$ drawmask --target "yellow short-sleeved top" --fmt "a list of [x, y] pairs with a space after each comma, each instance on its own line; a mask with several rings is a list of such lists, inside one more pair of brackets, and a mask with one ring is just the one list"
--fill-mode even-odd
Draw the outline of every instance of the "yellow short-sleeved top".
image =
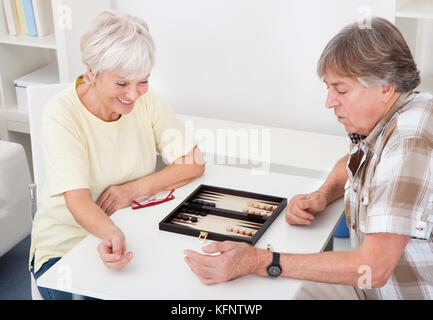
[[74, 219], [66, 205], [63, 192], [79, 189], [90, 189], [94, 202], [110, 186], [123, 184], [151, 174], [155, 171], [157, 153], [161, 154], [166, 161], [170, 163], [191, 151], [195, 145], [192, 136], [186, 132], [182, 123], [156, 92], [151, 89], [137, 100], [131, 113], [124, 115], [117, 121], [106, 122], [91, 114], [80, 101], [76, 89], [83, 81], [82, 76], [77, 79], [76, 85], [63, 91], [46, 104], [42, 117], [42, 130], [41, 135], [46, 178], [40, 193], [39, 207], [34, 220], [32, 231], [29, 264], [34, 258], [34, 269], [36, 273], [41, 266], [51, 258], [62, 257], [88, 234]]

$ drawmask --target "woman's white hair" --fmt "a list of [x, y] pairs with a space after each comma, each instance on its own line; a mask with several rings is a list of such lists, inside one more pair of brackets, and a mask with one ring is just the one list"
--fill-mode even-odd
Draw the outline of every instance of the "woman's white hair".
[[[149, 74], [154, 65], [154, 57], [155, 47], [147, 25], [144, 21], [136, 17], [111, 10], [106, 10], [98, 14], [92, 22], [87, 32], [82, 36], [80, 45], [83, 64], [89, 67], [96, 77], [105, 71], [114, 71], [118, 72], [130, 80], [135, 79], [143, 79]], [[86, 71], [84, 75], [84, 79], [89, 82]]]

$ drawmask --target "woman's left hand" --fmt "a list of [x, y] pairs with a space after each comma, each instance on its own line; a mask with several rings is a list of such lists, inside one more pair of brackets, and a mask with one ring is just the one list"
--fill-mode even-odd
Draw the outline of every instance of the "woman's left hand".
[[134, 200], [131, 195], [132, 194], [127, 186], [128, 185], [122, 185], [118, 186], [112, 186], [107, 189], [98, 199], [97, 204], [109, 217], [115, 212], [120, 209], [125, 208], [131, 205], [132, 201]]

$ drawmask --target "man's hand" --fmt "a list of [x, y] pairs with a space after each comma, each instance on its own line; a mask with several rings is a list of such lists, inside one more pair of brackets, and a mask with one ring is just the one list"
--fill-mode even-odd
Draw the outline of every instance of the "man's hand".
[[97, 204], [109, 217], [118, 210], [130, 206], [133, 200], [132, 193], [129, 189], [127, 184], [123, 185], [109, 187], [98, 199]]
[[299, 224], [303, 225], [307, 225], [311, 224], [311, 220], [313, 220], [317, 214], [325, 209], [327, 205], [327, 201], [326, 194], [322, 192], [317, 191], [312, 193], [307, 194], [295, 195], [289, 202], [286, 212], [286, 222], [291, 225], [295, 225]]
[[200, 279], [205, 285], [209, 285], [226, 282], [233, 279], [255, 272], [257, 261], [256, 249], [248, 244], [244, 243], [228, 241], [222, 242], [214, 242], [203, 248], [204, 253], [212, 254], [220, 252], [220, 254], [216, 256], [203, 255], [191, 250], [185, 250], [185, 260], [191, 269]]
[[98, 245], [97, 250], [101, 259], [106, 267], [110, 269], [120, 269], [130, 262], [133, 257], [132, 251], [125, 254], [126, 250], [125, 237], [123, 233], [120, 229], [115, 228], [112, 233], [110, 233], [107, 239], [106, 239]]

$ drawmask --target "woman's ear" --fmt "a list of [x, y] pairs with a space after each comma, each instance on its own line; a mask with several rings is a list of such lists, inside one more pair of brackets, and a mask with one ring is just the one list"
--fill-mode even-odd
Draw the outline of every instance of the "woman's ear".
[[96, 78], [93, 72], [89, 66], [87, 66], [87, 73], [88, 79], [89, 79], [91, 84], [93, 85], [95, 83], [96, 79]]

